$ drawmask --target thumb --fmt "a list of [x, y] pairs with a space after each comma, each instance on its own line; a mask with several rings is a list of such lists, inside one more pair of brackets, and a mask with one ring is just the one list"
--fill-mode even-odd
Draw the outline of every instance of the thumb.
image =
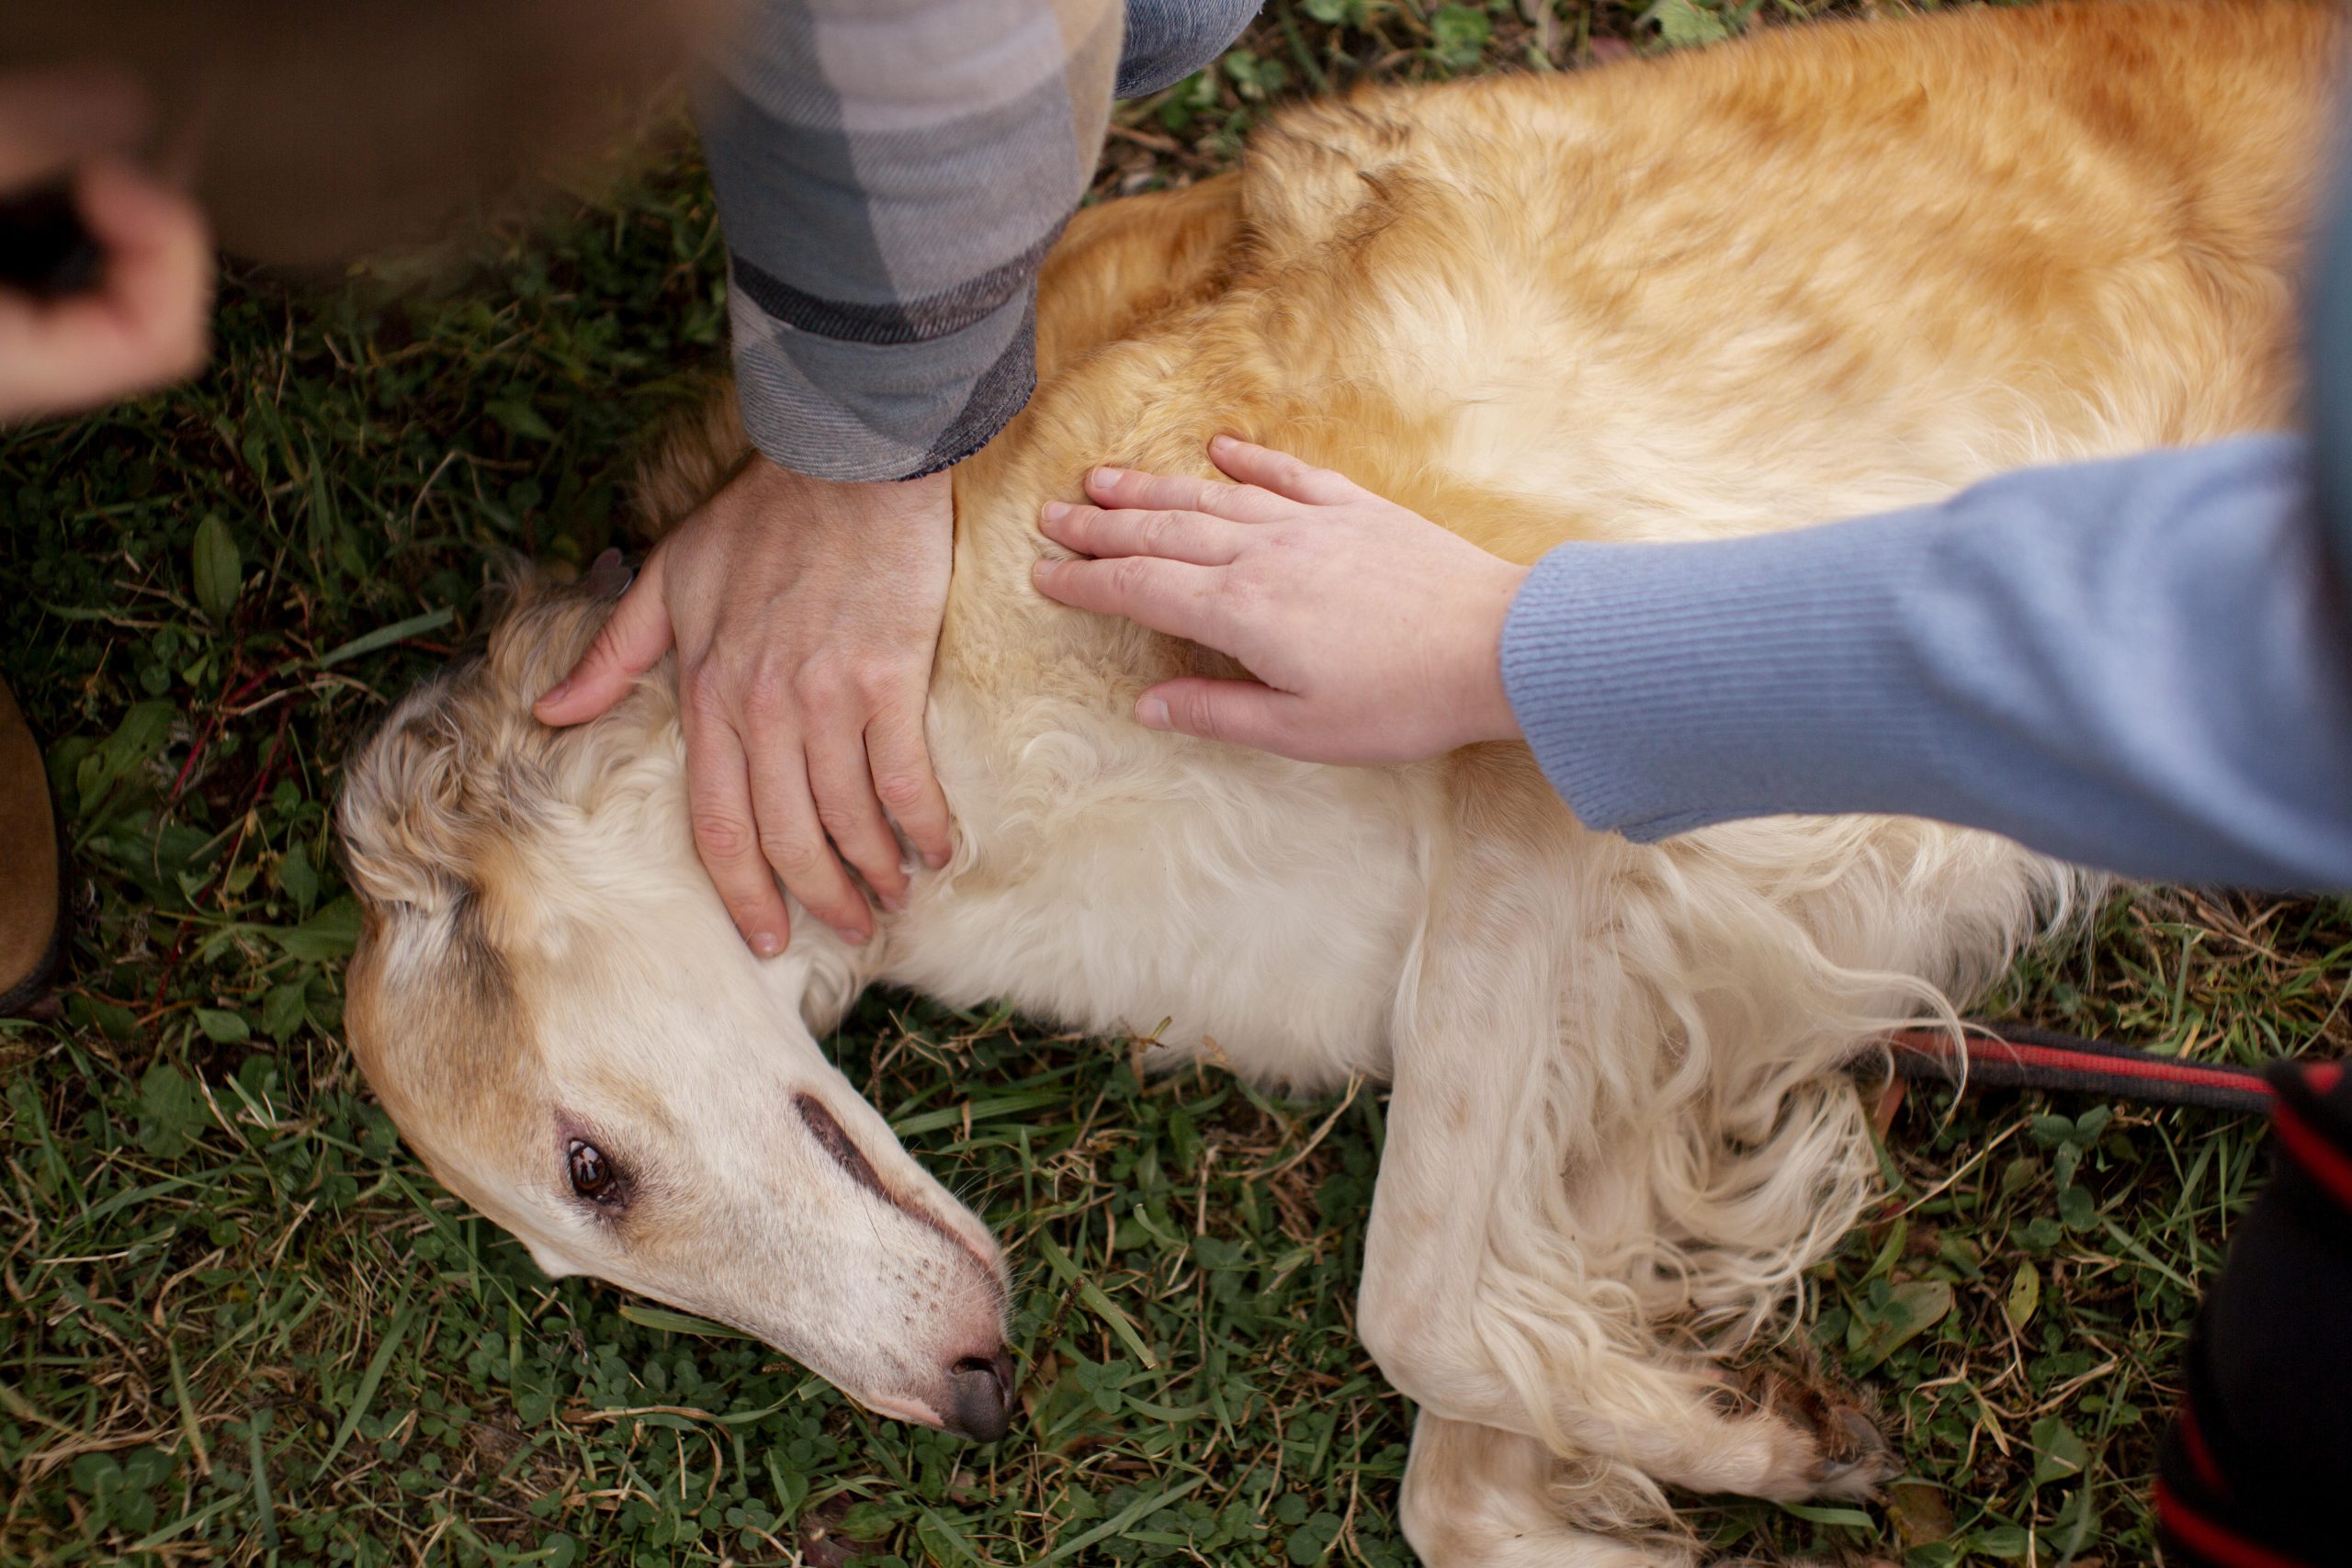
[[584, 722], [605, 713], [625, 695], [637, 677], [658, 661], [673, 644], [673, 629], [662, 592], [663, 552], [656, 551], [571, 672], [537, 700], [533, 712], [542, 722], [558, 728]]
[[1159, 683], [1147, 690], [1137, 701], [1136, 718], [1145, 727], [1293, 755], [1301, 698], [1252, 681], [1185, 678]]

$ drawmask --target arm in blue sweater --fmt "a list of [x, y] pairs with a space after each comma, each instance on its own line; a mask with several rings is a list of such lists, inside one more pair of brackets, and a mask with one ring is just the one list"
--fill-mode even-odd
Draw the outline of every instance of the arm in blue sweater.
[[1724, 819], [1780, 813], [1880, 812], [1919, 815], [1994, 829], [2056, 855], [2150, 877], [2288, 887], [2352, 886], [2352, 616], [2325, 558], [2313, 512], [2308, 444], [2280, 435], [2003, 475], [1934, 506], [1784, 534], [1701, 545], [1566, 545], [1545, 557], [1519, 592], [1503, 632], [1502, 670], [1512, 707], [1548, 776], [1587, 824], [1647, 840]]

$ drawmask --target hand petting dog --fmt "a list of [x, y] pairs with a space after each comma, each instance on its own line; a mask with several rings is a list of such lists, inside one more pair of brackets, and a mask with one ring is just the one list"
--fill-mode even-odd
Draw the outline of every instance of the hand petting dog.
[[1044, 533], [1086, 559], [1039, 559], [1034, 581], [1047, 597], [1080, 609], [1120, 615], [1222, 651], [1240, 662], [1257, 680], [1177, 679], [1149, 687], [1137, 701], [1136, 718], [1147, 727], [1250, 746], [1305, 761], [1363, 765], [1419, 761], [1476, 742], [1520, 736], [1498, 667], [1502, 626], [1528, 569], [1505, 561], [1336, 473], [1222, 434], [1209, 444], [1211, 460], [1238, 484], [1098, 468], [1085, 481], [1095, 505], [1047, 504], [1042, 513]]
[[784, 951], [790, 919], [776, 881], [854, 944], [870, 940], [874, 917], [843, 866], [854, 865], [886, 909], [900, 909], [910, 884], [890, 824], [895, 820], [930, 867], [944, 865], [953, 849], [948, 810], [929, 760], [922, 724], [932, 664], [948, 589], [953, 535], [947, 473], [888, 484], [844, 484], [808, 478], [758, 457], [661, 544], [576, 669], [538, 700], [536, 715], [550, 726], [582, 724], [613, 707], [642, 673], [676, 648], [694, 832], [700, 855], [746, 942], [763, 958]]

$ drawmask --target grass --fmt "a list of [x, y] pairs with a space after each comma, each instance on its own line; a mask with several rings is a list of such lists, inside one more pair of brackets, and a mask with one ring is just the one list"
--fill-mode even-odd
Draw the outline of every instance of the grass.
[[[918, 1150], [997, 1225], [1022, 1269], [1014, 1326], [1027, 1406], [1013, 1439], [982, 1450], [866, 1418], [796, 1367], [588, 1282], [544, 1280], [520, 1248], [433, 1186], [368, 1098], [337, 1041], [340, 964], [355, 931], [326, 823], [339, 760], [385, 702], [464, 642], [499, 557], [581, 563], [620, 533], [620, 489], [637, 433], [691, 395], [724, 343], [718, 241], [699, 172], [680, 158], [580, 209], [494, 236], [456, 274], [384, 267], [304, 288], [233, 269], [222, 294], [217, 366], [194, 386], [91, 418], [0, 436], [0, 664], [44, 734], [74, 858], [73, 969], [51, 1017], [0, 1024], [0, 1562], [838, 1562], [852, 1546], [879, 1563], [1408, 1563], [1393, 1515], [1409, 1416], [1361, 1353], [1349, 1316], [1382, 1129], [1379, 1093], [1283, 1105], [1214, 1073], [1140, 1084], [1123, 1043], [1073, 1040], [895, 995], [872, 997], [840, 1032], [840, 1059]], [[1894, 1196], [1820, 1273], [1804, 1332], [1881, 1401], [1910, 1468], [1882, 1507], [1700, 1507], [1698, 1527], [1736, 1550], [1905, 1562], [2149, 1562], [2146, 1484], [2196, 1293], [2260, 1174], [2256, 1128], [2203, 1114], [1917, 1094], [1889, 1111], [1883, 1155]], [[1998, 1005], [2051, 1025], [2238, 1062], [2348, 1044], [2352, 906], [2136, 891], [2117, 897], [2083, 942], [2029, 962]], [[1304, 0], [1278, 5], [1216, 71], [1122, 114], [1097, 190], [1131, 190], [1221, 167], [1270, 102], [1355, 81], [1577, 61], [1616, 40], [1695, 42], [1753, 22], [1753, 6], [1518, 9]]]

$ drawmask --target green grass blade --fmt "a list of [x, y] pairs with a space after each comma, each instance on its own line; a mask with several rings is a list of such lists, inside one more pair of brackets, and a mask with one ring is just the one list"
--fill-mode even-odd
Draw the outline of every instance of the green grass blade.
[[1206, 1482], [1206, 1476], [1197, 1477], [1135, 1504], [1071, 1540], [1059, 1544], [1036, 1561], [1035, 1568], [1041, 1568], [1080, 1551], [1101, 1540], [1120, 1533], [1151, 1514], [1188, 1495]]
[[313, 1481], [322, 1481], [334, 1460], [349, 1441], [372, 1402], [391, 1360], [408, 1327], [412, 1314], [408, 1294], [404, 1293], [377, 1349], [364, 1371], [352, 1402], [329, 1447], [315, 1468]]
[[456, 615], [455, 606], [443, 606], [378, 628], [338, 646], [315, 660], [314, 668], [323, 670], [449, 625]]

